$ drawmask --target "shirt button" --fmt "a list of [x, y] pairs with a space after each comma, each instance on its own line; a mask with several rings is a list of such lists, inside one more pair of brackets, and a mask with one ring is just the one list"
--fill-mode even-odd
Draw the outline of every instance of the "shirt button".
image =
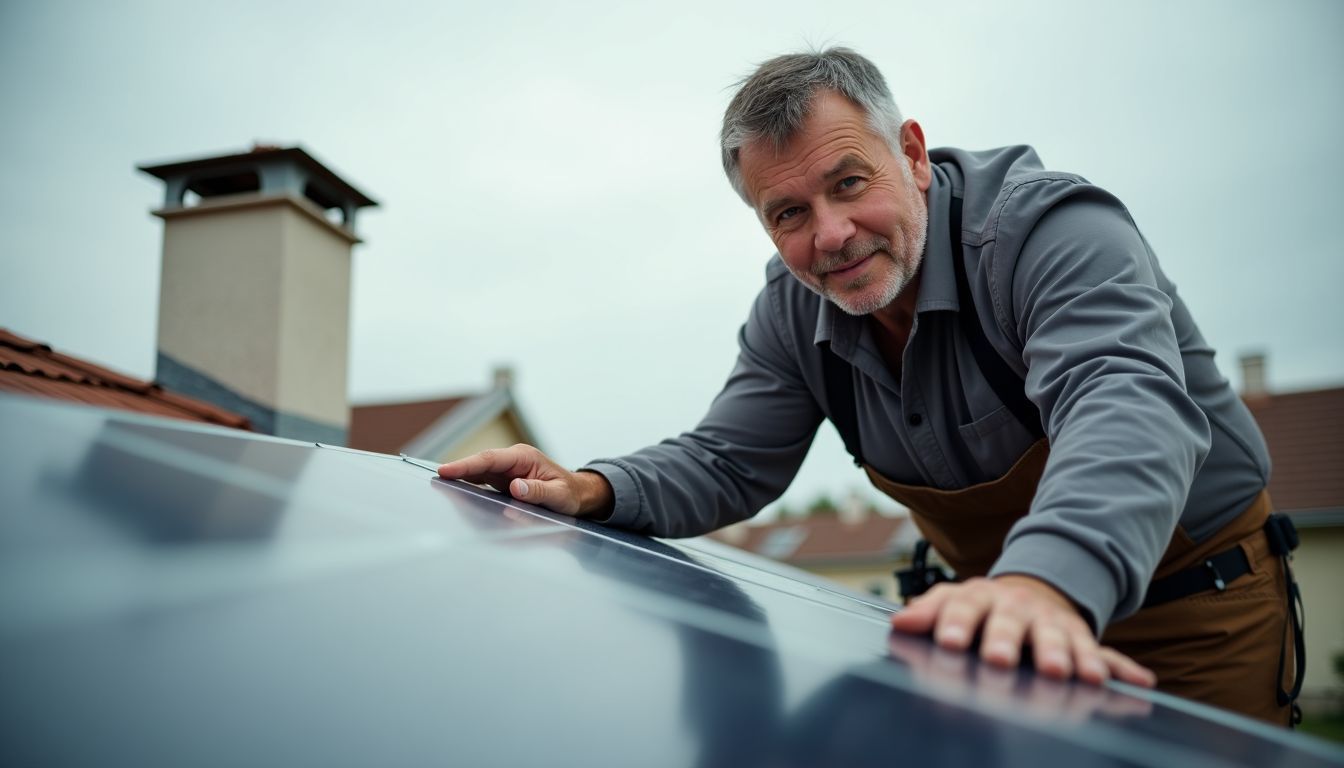
[[911, 413], [908, 418], [908, 422], [911, 426], [916, 427], [920, 426], [923, 421], [922, 415], [918, 413]]

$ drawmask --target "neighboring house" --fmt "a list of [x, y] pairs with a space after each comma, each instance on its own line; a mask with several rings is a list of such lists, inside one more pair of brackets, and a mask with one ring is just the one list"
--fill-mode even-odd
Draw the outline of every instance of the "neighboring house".
[[504, 368], [496, 370], [493, 388], [483, 393], [427, 400], [353, 405], [348, 447], [388, 454], [400, 454], [442, 462], [464, 457], [488, 448], [499, 448], [521, 442], [536, 445], [538, 440], [521, 412], [512, 392], [512, 371]]
[[98, 406], [250, 430], [250, 422], [242, 416], [198, 399], [171, 392], [156, 383], [136, 379], [84, 360], [56, 352], [49, 346], [0, 328], [0, 391], [83, 403]]
[[1304, 689], [1304, 705], [1338, 706], [1344, 693], [1344, 682], [1335, 674], [1332, 657], [1344, 653], [1344, 602], [1339, 593], [1344, 581], [1344, 387], [1286, 393], [1250, 392], [1244, 398], [1267, 439], [1273, 464], [1269, 492], [1276, 508], [1292, 517], [1302, 539], [1292, 566], [1304, 598], [1307, 671]]
[[895, 601], [898, 597], [893, 571], [908, 564], [912, 548], [920, 534], [907, 516], [888, 516], [856, 503], [850, 503], [842, 510], [809, 514], [803, 518], [786, 515], [771, 523], [762, 525], [740, 523], [710, 534], [713, 538], [736, 547], [795, 566], [830, 579], [853, 589]]

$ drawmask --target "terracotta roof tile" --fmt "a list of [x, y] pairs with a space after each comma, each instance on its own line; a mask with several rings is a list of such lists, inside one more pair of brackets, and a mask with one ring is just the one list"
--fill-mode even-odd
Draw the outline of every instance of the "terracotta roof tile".
[[48, 346], [0, 328], [0, 391], [5, 391], [77, 402], [98, 406], [246, 429], [251, 429], [246, 418], [203, 401], [170, 392], [151, 382], [143, 381], [78, 358], [55, 352]]
[[1247, 398], [1246, 403], [1259, 424], [1269, 446], [1272, 463], [1269, 491], [1276, 507], [1284, 511], [1344, 509], [1344, 387]]
[[348, 439], [349, 447], [386, 454], [397, 454], [417, 436], [436, 422], [439, 418], [470, 398], [466, 397], [452, 397], [420, 401], [361, 405], [352, 407], [350, 429]]
[[713, 533], [716, 539], [753, 552], [794, 564], [828, 562], [890, 560], [901, 556], [901, 544], [907, 534], [914, 535], [909, 518], [885, 516], [871, 513], [859, 521], [845, 522], [837, 515], [814, 515], [803, 518], [790, 518], [759, 526], [747, 526], [745, 538], [735, 539], [732, 534]]

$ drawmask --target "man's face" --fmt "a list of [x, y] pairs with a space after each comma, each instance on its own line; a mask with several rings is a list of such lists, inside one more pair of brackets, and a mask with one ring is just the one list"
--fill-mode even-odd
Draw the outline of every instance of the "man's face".
[[864, 112], [841, 94], [823, 90], [814, 96], [811, 112], [802, 130], [778, 153], [768, 141], [749, 142], [739, 153], [740, 167], [749, 197], [785, 264], [798, 280], [851, 315], [865, 315], [887, 307], [915, 274], [922, 258], [927, 228], [925, 193], [931, 180], [922, 134], [916, 124], [908, 121], [903, 128], [904, 152], [894, 155], [886, 141], [872, 131]]

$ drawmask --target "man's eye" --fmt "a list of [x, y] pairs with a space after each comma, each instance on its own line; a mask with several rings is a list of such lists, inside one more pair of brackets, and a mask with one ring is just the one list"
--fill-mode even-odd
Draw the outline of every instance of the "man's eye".
[[792, 206], [781, 211], [776, 218], [777, 222], [783, 222], [794, 217], [803, 211], [799, 206]]
[[837, 184], [837, 190], [843, 190], [850, 189], [858, 185], [862, 180], [862, 178], [857, 176], [851, 176], [843, 179]]

